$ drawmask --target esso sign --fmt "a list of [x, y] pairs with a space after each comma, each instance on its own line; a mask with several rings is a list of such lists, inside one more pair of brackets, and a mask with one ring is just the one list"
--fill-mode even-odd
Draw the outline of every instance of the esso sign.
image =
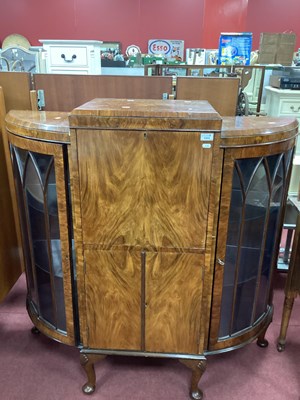
[[165, 40], [152, 40], [154, 41], [149, 41], [148, 46], [148, 51], [150, 54], [161, 55], [159, 54], [165, 55], [169, 55], [171, 52], [172, 47], [171, 43]]

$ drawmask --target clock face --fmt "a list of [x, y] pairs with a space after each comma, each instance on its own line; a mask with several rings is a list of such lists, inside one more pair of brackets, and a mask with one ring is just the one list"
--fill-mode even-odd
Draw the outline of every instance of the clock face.
[[126, 54], [129, 58], [129, 56], [134, 56], [138, 54], [139, 53], [141, 53], [141, 51], [139, 47], [135, 45], [131, 45], [129, 46], [128, 46], [126, 50]]

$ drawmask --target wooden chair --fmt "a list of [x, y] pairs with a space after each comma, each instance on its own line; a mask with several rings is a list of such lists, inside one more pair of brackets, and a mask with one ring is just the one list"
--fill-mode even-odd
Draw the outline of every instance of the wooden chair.
[[298, 199], [294, 199], [293, 202], [298, 212], [295, 231], [293, 240], [292, 249], [289, 265], [285, 287], [285, 297], [283, 309], [281, 325], [280, 334], [278, 339], [277, 348], [280, 352], [285, 349], [287, 332], [290, 319], [294, 303], [294, 299], [300, 294], [300, 202]]
[[178, 77], [176, 87], [176, 99], [181, 100], [207, 100], [221, 116], [235, 116], [236, 114], [238, 96], [240, 80], [239, 78], [199, 77]]
[[172, 92], [172, 77], [165, 77], [155, 76], [151, 77], [145, 76], [123, 76], [89, 75], [44, 74], [34, 74], [34, 87], [38, 94], [42, 91], [45, 101], [45, 105], [40, 104], [42, 109], [46, 111], [65, 111], [69, 112], [75, 108], [95, 98], [110, 98], [147, 99], [162, 99], [165, 93], [169, 96]]

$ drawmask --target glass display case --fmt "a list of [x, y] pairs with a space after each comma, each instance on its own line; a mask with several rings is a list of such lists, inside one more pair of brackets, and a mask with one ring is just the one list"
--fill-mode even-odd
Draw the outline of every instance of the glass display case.
[[27, 297], [27, 304], [28, 310], [36, 324], [37, 328], [41, 328], [62, 342], [73, 344], [75, 339], [73, 315], [73, 307], [72, 294], [74, 289], [75, 275], [75, 264], [73, 255], [70, 193], [67, 165], [63, 145], [42, 143], [11, 137], [10, 148], [15, 180], [15, 185], [19, 202], [19, 209], [25, 260], [28, 292]]

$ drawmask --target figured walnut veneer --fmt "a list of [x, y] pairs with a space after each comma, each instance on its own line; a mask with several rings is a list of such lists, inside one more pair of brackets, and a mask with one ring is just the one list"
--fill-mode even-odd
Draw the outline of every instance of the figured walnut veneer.
[[[205, 355], [241, 346], [258, 337], [261, 345], [266, 345], [264, 336], [272, 317], [272, 292], [270, 282], [267, 290], [265, 312], [259, 320], [236, 334], [223, 338], [219, 337], [226, 248], [234, 166], [236, 160], [284, 154], [285, 180], [282, 184], [283, 191], [288, 182], [290, 161], [297, 134], [297, 123], [294, 119], [255, 117], [222, 118], [206, 101], [178, 101], [115, 99], [95, 99], [73, 110], [70, 114], [53, 112], [35, 113], [10, 112], [6, 119], [10, 141], [24, 147], [30, 142], [46, 141], [45, 146], [61, 146], [63, 150], [65, 172], [70, 172], [72, 207], [72, 225], [76, 247], [76, 292], [69, 271], [69, 260], [64, 261], [64, 278], [67, 318], [72, 320], [75, 313], [75, 325], [69, 324], [66, 342], [73, 342], [77, 322], [80, 328], [81, 363], [87, 373], [88, 381], [83, 387], [84, 393], [93, 393], [96, 381], [94, 362], [108, 354], [169, 357], [178, 358], [192, 370], [191, 399], [202, 399], [202, 393], [198, 387], [198, 382], [206, 366]], [[66, 238], [70, 232], [66, 225], [65, 209], [61, 208], [62, 235]], [[38, 328], [58, 340], [60, 334], [39, 324]], [[58, 178], [60, 199], [66, 195], [60, 178]], [[280, 231], [280, 217], [274, 240], [276, 249]], [[38, 325], [38, 316], [29, 308], [32, 320]], [[78, 320], [73, 308], [73, 303], [78, 307]], [[62, 174], [62, 165], [58, 164], [57, 174]]]

